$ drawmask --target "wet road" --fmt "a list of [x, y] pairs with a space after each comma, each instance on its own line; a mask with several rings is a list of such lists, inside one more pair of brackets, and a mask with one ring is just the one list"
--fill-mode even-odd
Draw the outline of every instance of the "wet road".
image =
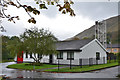
[[0, 66], [2, 66], [2, 69], [0, 71], [1, 72], [3, 73], [0, 73], [0, 75], [6, 75], [12, 78], [16, 78], [20, 77], [27, 78], [116, 78], [116, 76], [118, 73], [118, 67], [115, 67], [101, 70], [92, 72], [82, 73], [54, 73], [40, 72], [30, 71], [22, 70], [12, 69], [6, 68], [6, 66], [11, 64], [15, 64], [15, 62], [10, 62], [6, 63], [0, 63]]

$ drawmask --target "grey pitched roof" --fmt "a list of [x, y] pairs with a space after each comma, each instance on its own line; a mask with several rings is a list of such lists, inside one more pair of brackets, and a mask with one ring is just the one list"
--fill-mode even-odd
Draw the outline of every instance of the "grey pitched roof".
[[61, 51], [75, 50], [77, 50], [77, 51], [81, 49], [79, 48], [81, 48], [85, 45], [89, 43], [89, 42], [93, 40], [91, 39], [82, 39], [84, 40], [79, 40], [65, 41], [61, 41], [57, 43], [56, 44], [56, 50]]
[[107, 44], [107, 48], [111, 48], [112, 45], [112, 48], [120, 48], [120, 44], [114, 44], [110, 45], [112, 44]]

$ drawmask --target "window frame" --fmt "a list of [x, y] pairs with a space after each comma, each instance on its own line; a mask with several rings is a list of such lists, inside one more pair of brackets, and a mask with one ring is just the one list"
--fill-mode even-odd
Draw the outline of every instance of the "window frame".
[[100, 52], [96, 52], [96, 60], [100, 60]]
[[61, 50], [57, 55], [57, 59], [63, 59], [63, 52]]
[[[74, 52], [72, 51], [68, 51], [67, 54], [67, 60], [74, 60]], [[73, 55], [72, 56], [72, 54], [73, 54]]]

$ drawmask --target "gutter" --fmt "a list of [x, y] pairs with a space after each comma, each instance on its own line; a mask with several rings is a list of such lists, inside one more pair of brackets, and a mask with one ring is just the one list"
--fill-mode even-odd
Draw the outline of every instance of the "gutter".
[[78, 49], [68, 50], [70, 49], [66, 50], [56, 50], [59, 51], [73, 51], [82, 52], [82, 50]]

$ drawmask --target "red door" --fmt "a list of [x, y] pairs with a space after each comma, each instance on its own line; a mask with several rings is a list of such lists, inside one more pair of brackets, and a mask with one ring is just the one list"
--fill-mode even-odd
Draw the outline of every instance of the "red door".
[[22, 53], [18, 53], [17, 56], [17, 63], [23, 63], [23, 50]]

